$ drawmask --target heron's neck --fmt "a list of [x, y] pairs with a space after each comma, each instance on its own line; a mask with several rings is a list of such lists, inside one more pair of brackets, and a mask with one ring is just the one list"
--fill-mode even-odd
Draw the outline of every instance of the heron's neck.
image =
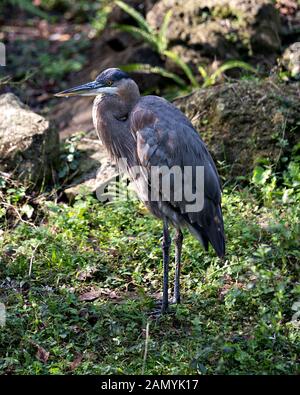
[[140, 96], [137, 86], [136, 89], [120, 89], [118, 95], [100, 95], [95, 98], [93, 109], [93, 119], [95, 128], [100, 139], [114, 161], [120, 160], [121, 158], [126, 159], [129, 166], [135, 165], [135, 142], [130, 129], [130, 115], [132, 110], [138, 101]]

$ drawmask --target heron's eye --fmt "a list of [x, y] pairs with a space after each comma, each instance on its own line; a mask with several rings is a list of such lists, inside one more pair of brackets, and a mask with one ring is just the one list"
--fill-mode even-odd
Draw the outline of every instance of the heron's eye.
[[116, 119], [122, 122], [125, 122], [128, 118], [128, 114], [123, 115], [125, 116], [116, 117]]
[[113, 83], [113, 81], [111, 80], [109, 80], [105, 83], [109, 86], [111, 86]]

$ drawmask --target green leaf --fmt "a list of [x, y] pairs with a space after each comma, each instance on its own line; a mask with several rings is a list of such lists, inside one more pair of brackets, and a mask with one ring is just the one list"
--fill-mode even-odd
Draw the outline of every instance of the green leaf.
[[68, 162], [72, 162], [74, 159], [74, 155], [73, 154], [69, 154], [68, 156], [67, 154], [67, 160]]
[[118, 6], [124, 11], [128, 14], [139, 24], [140, 28], [144, 30], [146, 32], [153, 34], [153, 32], [150, 26], [142, 15], [132, 7], [120, 0], [116, 0], [115, 3]]
[[135, 64], [130, 64], [122, 66], [120, 66], [121, 69], [128, 72], [138, 72], [151, 74], [150, 73], [158, 74], [164, 77], [169, 78], [176, 82], [178, 85], [182, 86], [186, 86], [186, 82], [178, 76], [175, 74], [168, 71], [163, 68], [156, 66], [152, 66], [149, 64], [142, 64], [139, 63]]
[[208, 74], [204, 67], [200, 65], [199, 67], [198, 65], [198, 70], [204, 80], [204, 81], [208, 78]]
[[253, 67], [247, 63], [242, 61], [236, 60], [230, 60], [221, 65], [215, 72], [210, 75], [210, 76], [204, 84], [204, 87], [206, 87], [214, 84], [219, 76], [226, 71], [235, 68], [241, 68], [245, 70], [249, 71], [253, 73], [258, 74], [258, 71]]
[[0, 188], [4, 188], [6, 184], [6, 182], [4, 178], [0, 177]]
[[172, 60], [183, 70], [187, 77], [190, 81], [193, 87], [198, 88], [199, 88], [199, 85], [195, 78], [191, 69], [176, 53], [172, 51], [167, 50], [163, 52], [164, 55]]
[[4, 217], [6, 213], [6, 209], [1, 207], [0, 208], [0, 218]]
[[134, 26], [122, 24], [113, 24], [112, 27], [139, 37], [150, 44], [157, 52], [158, 50], [159, 44], [158, 42], [152, 34], [150, 34], [139, 28]]
[[159, 34], [160, 50], [162, 52], [166, 50], [168, 46], [168, 40], [166, 36], [168, 27], [170, 22], [171, 17], [173, 13], [172, 9], [171, 11], [170, 9], [166, 14], [163, 21]]
[[256, 166], [253, 171], [252, 182], [256, 185], [264, 185], [271, 175], [271, 168], [265, 169], [260, 166]]

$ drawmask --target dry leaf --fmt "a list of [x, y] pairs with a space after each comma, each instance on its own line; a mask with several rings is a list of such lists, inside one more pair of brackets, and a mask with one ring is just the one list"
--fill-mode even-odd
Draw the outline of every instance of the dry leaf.
[[42, 347], [36, 344], [37, 349], [36, 358], [40, 361], [44, 363], [47, 363], [50, 353], [47, 351]]
[[115, 293], [117, 292], [107, 289], [94, 289], [79, 296], [79, 300], [82, 301], [93, 301], [97, 299], [102, 295], [103, 295], [109, 298], [110, 299], [120, 299], [120, 296]]
[[108, 291], [104, 292], [103, 292], [108, 298], [113, 299], [120, 299], [120, 296], [117, 295], [115, 291], [106, 290]]
[[100, 290], [92, 290], [92, 291], [85, 293], [79, 296], [79, 300], [82, 301], [92, 301], [100, 297], [102, 293], [102, 291]]

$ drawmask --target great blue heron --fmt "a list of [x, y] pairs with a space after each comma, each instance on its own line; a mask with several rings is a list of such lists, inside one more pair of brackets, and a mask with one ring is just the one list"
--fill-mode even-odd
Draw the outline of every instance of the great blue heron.
[[[182, 228], [187, 227], [192, 234], [199, 240], [207, 251], [210, 242], [219, 257], [223, 257], [225, 253], [225, 246], [223, 220], [221, 208], [221, 187], [219, 177], [214, 163], [204, 143], [190, 122], [183, 113], [167, 100], [157, 96], [141, 96], [137, 85], [128, 74], [116, 68], [109, 68], [104, 71], [92, 82], [71, 88], [57, 94], [55, 96], [96, 96], [93, 106], [93, 122], [98, 135], [113, 160], [117, 161], [121, 159], [126, 160], [125, 170], [131, 179], [140, 198], [154, 215], [163, 220], [163, 294], [161, 312], [165, 313], [168, 307], [168, 284], [170, 237], [168, 224], [171, 223], [176, 228], [175, 243], [175, 260], [174, 303], [180, 303], [180, 276], [181, 256], [183, 237]], [[200, 167], [204, 168], [204, 180], [202, 176], [204, 189], [203, 207], [197, 210], [192, 210], [188, 204], [187, 199], [175, 200], [174, 179], [169, 183], [171, 191], [168, 199], [163, 192], [161, 184], [157, 185], [159, 198], [154, 201], [148, 198], [152, 188], [151, 179], [151, 168], [165, 166], [170, 169], [176, 167], [182, 169], [186, 167], [192, 168], [192, 190], [197, 193], [197, 186], [194, 181], [196, 168]], [[131, 170], [139, 165], [144, 171], [138, 174]], [[183, 184], [186, 179], [182, 176]]]

